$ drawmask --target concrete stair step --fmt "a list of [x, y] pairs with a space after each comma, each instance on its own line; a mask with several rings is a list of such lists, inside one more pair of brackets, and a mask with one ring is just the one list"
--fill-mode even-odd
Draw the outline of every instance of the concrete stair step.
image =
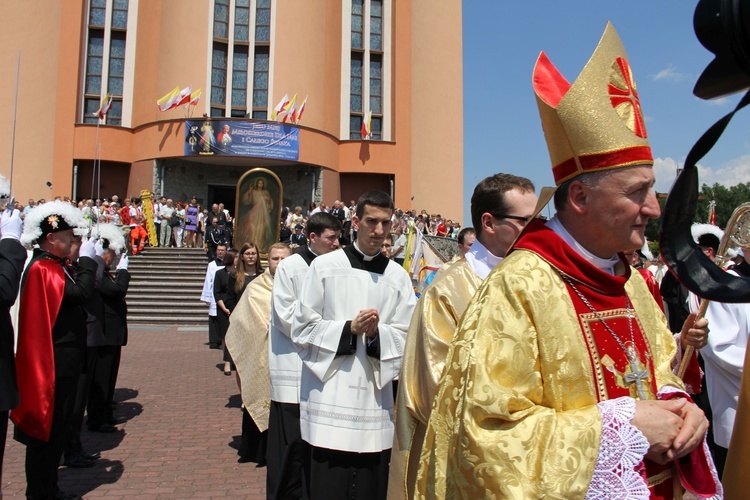
[[158, 316], [150, 315], [128, 314], [128, 324], [133, 325], [147, 325], [158, 324], [181, 325], [204, 325], [208, 326], [208, 317], [206, 313], [202, 319], [175, 315], [166, 315]]
[[[143, 287], [144, 290], [160, 290], [163, 292], [167, 293], [171, 290], [166, 288], [166, 282], [161, 278], [146, 277], [146, 278], [131, 280], [130, 287]], [[203, 278], [199, 278], [201, 279], [189, 277], [185, 278], [173, 280], [169, 283], [169, 287], [186, 288], [197, 288], [201, 290], [203, 289]]]
[[176, 266], [176, 265], [187, 266], [197, 269], [202, 269], [205, 271], [208, 264], [205, 259], [145, 259], [136, 261], [131, 260], [129, 269], [131, 268], [169, 265]]
[[147, 304], [143, 306], [135, 307], [131, 307], [130, 302], [128, 302], [128, 313], [131, 313], [135, 315], [142, 314], [147, 314], [157, 312], [168, 315], [178, 315], [191, 316], [208, 315], [207, 306], [204, 304], [199, 302], [193, 305], [185, 305], [185, 307], [180, 307], [174, 304]]
[[131, 275], [130, 289], [126, 299], [128, 304], [128, 323], [135, 325], [208, 325], [207, 305], [200, 300], [208, 262], [203, 249], [167, 248], [149, 248], [130, 258], [129, 270]]
[[[200, 288], [176, 288], [169, 291], [168, 297], [172, 299], [181, 298], [191, 298], [200, 297], [202, 291], [202, 287]], [[157, 293], [157, 290], [146, 290], [138, 289], [134, 290], [130, 289], [127, 296], [128, 302], [132, 298], [139, 296], [148, 297], [150, 300], [165, 301], [165, 296], [163, 292]]]
[[169, 299], [156, 302], [146, 297], [132, 297], [128, 296], [127, 304], [129, 309], [141, 307], [159, 309], [176, 309], [183, 305], [192, 307], [195, 306], [207, 307], [204, 302], [202, 302], [198, 296], [176, 298], [172, 295]]
[[146, 271], [142, 271], [137, 273], [131, 273], [130, 279], [131, 283], [137, 281], [142, 281], [147, 277], [149, 281], [153, 280], [159, 283], [200, 283], [202, 289], [206, 274], [206, 273], [177, 272], [169, 273], [160, 272], [162, 273], [153, 273]]

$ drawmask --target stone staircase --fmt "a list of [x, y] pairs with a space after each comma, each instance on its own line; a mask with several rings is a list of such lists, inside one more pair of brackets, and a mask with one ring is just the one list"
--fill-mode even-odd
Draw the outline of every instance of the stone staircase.
[[130, 286], [126, 300], [128, 305], [128, 325], [189, 325], [199, 327], [203, 326], [208, 327], [208, 307], [200, 299], [208, 262], [203, 249], [148, 247], [137, 255], [130, 257], [129, 270], [131, 277]]

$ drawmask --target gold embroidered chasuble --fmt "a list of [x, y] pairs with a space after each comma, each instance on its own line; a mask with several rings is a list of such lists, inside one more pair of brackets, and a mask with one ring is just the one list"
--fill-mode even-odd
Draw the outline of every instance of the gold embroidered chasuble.
[[[623, 356], [610, 347], [605, 354], [599, 351], [590, 325], [601, 322], [574, 302], [559, 272], [536, 252], [516, 249], [493, 271], [474, 296], [453, 339], [424, 440], [417, 483], [417, 498], [584, 498], [593, 474], [601, 439], [601, 418], [596, 403], [626, 394], [637, 397], [636, 386], [616, 383], [627, 373]], [[656, 391], [666, 385], [682, 388], [681, 381], [671, 373], [671, 362], [677, 348], [663, 316], [643, 280], [634, 272], [623, 285], [632, 307], [639, 337], [638, 347], [649, 347], [640, 357], [649, 370], [648, 393], [652, 399]], [[624, 321], [623, 305], [600, 313]], [[598, 340], [609, 335], [598, 327]], [[604, 359], [606, 354], [615, 359], [614, 367]]]
[[433, 402], [438, 390], [438, 383], [443, 370], [450, 343], [458, 324], [472, 297], [483, 281], [471, 268], [466, 260], [462, 259], [450, 264], [447, 269], [441, 268], [432, 284], [426, 289], [416, 308], [410, 324], [404, 351], [395, 408], [395, 433], [390, 465], [388, 498], [392, 500], [400, 498], [413, 498], [422, 443]]
[[274, 279], [267, 268], [265, 272], [252, 281], [247, 287], [230, 317], [230, 324], [225, 338], [225, 342], [235, 364], [241, 381], [241, 394], [243, 403], [260, 431], [267, 431], [270, 408], [270, 381], [268, 357], [268, 328], [271, 311], [271, 294]]

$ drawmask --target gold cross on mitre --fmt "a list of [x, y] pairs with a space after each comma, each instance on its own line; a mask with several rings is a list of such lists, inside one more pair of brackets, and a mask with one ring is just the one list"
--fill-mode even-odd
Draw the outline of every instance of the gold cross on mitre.
[[637, 399], [642, 400], [654, 399], [650, 389], [650, 385], [647, 383], [650, 379], [650, 375], [647, 367], [641, 363], [634, 350], [630, 345], [626, 354], [628, 358], [628, 364], [624, 372], [619, 372], [616, 368], [613, 360], [609, 355], [605, 355], [601, 361], [602, 365], [615, 376], [615, 380], [617, 385], [622, 388], [631, 390], [635, 388], [637, 395]]

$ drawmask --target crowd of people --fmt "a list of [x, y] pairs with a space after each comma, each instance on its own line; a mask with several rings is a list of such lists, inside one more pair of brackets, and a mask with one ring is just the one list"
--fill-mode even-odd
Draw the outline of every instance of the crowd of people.
[[[91, 468], [101, 453], [87, 453], [82, 446], [80, 435], [84, 423], [91, 432], [114, 433], [121, 422], [114, 414], [114, 392], [119, 370], [122, 349], [127, 343], [127, 294], [130, 281], [125, 228], [111, 223], [94, 223], [85, 215], [92, 213], [67, 201], [57, 200], [19, 209], [4, 205], [0, 219], [0, 270], [3, 307], [0, 336], [0, 473], [9, 415], [15, 425], [13, 438], [26, 446], [27, 499], [77, 498], [57, 488], [58, 468], [61, 464], [71, 468]], [[14, 331], [9, 310], [18, 298], [17, 347], [14, 354]], [[34, 250], [29, 260], [27, 250]]]
[[[352, 217], [356, 210], [356, 202], [352, 199], [348, 205], [342, 201], [336, 200], [330, 206], [323, 202], [319, 204], [311, 203], [306, 211], [299, 205], [291, 207], [281, 206], [279, 241], [288, 244], [294, 249], [305, 243], [304, 231], [308, 219], [313, 215], [320, 212], [329, 213], [338, 219], [342, 226], [340, 234], [340, 241], [342, 245], [349, 244], [355, 237], [356, 230], [351, 226]], [[457, 239], [461, 229], [461, 224], [457, 221], [445, 219], [439, 214], [428, 214], [427, 210], [422, 209], [420, 212], [396, 208], [393, 213], [391, 229], [394, 233], [400, 228], [401, 232], [405, 234], [411, 222], [421, 234]]]
[[[722, 498], [722, 454], [731, 435], [750, 326], [749, 305], [710, 303], [704, 319], [697, 314], [700, 301], [657, 262], [644, 266], [646, 224], [661, 213], [654, 191], [654, 163], [636, 95], [615, 103], [612, 96], [634, 85], [625, 50], [610, 24], [590, 60], [571, 85], [542, 53], [537, 61], [533, 82], [551, 161], [556, 188], [538, 193], [529, 179], [501, 172], [477, 183], [470, 202], [473, 232], [422, 214], [398, 213], [390, 196], [380, 190], [364, 193], [355, 204], [296, 208], [281, 218], [286, 229], [305, 232], [295, 250], [283, 241], [269, 246], [267, 268], [261, 268], [257, 244], [220, 238], [229, 225], [218, 206], [208, 215], [213, 236], [202, 299], [209, 305], [209, 347], [223, 348], [224, 374], [235, 373], [243, 404], [240, 461], [266, 466], [266, 496], [273, 499], [496, 498]], [[79, 256], [72, 254], [74, 218], [60, 208], [29, 225], [28, 242], [37, 241], [41, 251], [26, 273], [26, 285], [47, 287], [50, 332], [35, 333], [24, 328], [24, 305], [39, 299], [22, 292], [18, 366], [33, 366], [33, 344], [44, 339], [67, 339], [52, 351], [56, 360], [75, 359], [55, 365], [53, 416], [35, 410], [41, 397], [23, 398], [36, 379], [19, 376], [20, 406], [12, 414], [17, 437], [27, 444], [27, 474], [31, 498], [52, 498], [61, 443], [80, 383], [85, 316], [103, 236], [81, 243]], [[398, 261], [405, 223], [410, 217], [418, 229], [444, 237], [455, 232], [464, 256], [444, 265], [417, 301], [409, 274]], [[714, 260], [722, 235], [715, 229], [695, 226], [695, 245]], [[0, 220], [0, 247], [20, 237], [19, 212], [10, 210]], [[698, 400], [705, 388], [714, 420], [713, 440], [707, 438], [709, 424]], [[746, 275], [748, 268], [739, 249], [732, 272]], [[538, 215], [551, 199], [557, 212], [549, 221]], [[690, 348], [699, 349], [707, 377], [702, 384], [698, 357]], [[682, 355], [689, 363], [684, 378], [679, 367]], [[8, 281], [19, 281], [20, 266]], [[67, 258], [79, 265], [69, 270]]]

